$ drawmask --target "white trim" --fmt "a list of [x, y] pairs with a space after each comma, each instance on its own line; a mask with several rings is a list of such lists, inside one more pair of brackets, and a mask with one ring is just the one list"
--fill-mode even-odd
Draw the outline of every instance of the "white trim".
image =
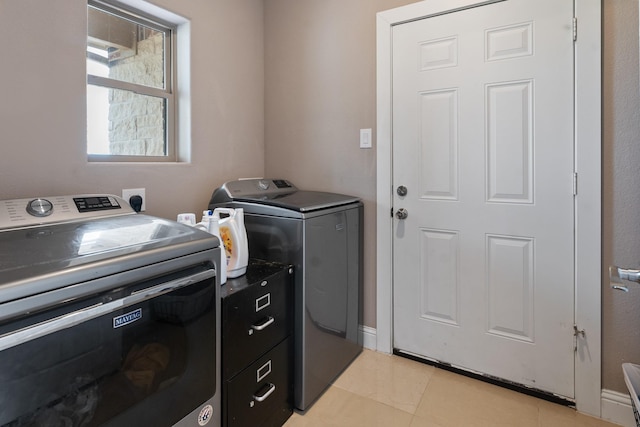
[[587, 331], [585, 337], [578, 340], [578, 348], [575, 369], [575, 396], [578, 411], [601, 417], [600, 397], [601, 389], [601, 266], [602, 262], [601, 249], [601, 64], [601, 21], [602, 5], [601, 0], [580, 0], [575, 2], [578, 25], [578, 36], [576, 46], [576, 169], [579, 178], [578, 193], [576, 200], [576, 290], [575, 295], [576, 311], [576, 323], [579, 329]]
[[601, 402], [602, 412], [601, 418], [619, 425], [626, 427], [636, 427], [635, 419], [632, 411], [631, 402], [629, 395], [610, 390], [603, 389], [601, 395]]
[[[577, 410], [600, 418], [601, 414], [601, 183], [601, 21], [602, 6], [601, 0], [575, 0], [579, 31], [576, 49], [576, 168], [580, 183], [576, 203], [576, 325], [587, 332], [584, 338], [579, 338], [575, 372], [575, 393]], [[449, 11], [461, 9], [489, 2], [473, 0], [432, 0], [419, 2], [377, 14], [377, 302], [377, 351], [391, 353], [393, 348], [392, 235], [392, 219], [390, 214], [392, 205], [391, 80], [391, 49], [392, 27], [397, 24]]]
[[377, 13], [377, 151], [377, 183], [376, 187], [377, 195], [377, 272], [376, 276], [377, 282], [376, 298], [377, 302], [377, 351], [392, 353], [392, 315], [393, 311], [392, 274], [392, 219], [391, 215], [392, 201], [392, 182], [391, 169], [392, 163], [391, 130], [391, 26], [395, 20], [387, 20], [394, 11]]
[[365, 325], [360, 325], [360, 328], [363, 335], [363, 347], [367, 349], [374, 350], [375, 352], [377, 346], [376, 341], [377, 341], [376, 336], [376, 329]]

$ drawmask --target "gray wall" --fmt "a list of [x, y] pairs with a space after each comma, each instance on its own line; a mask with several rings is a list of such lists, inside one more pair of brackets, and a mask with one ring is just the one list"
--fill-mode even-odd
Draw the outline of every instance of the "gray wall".
[[[183, 211], [199, 212], [206, 206], [211, 190], [222, 182], [244, 176], [269, 176], [287, 178], [304, 188], [359, 195], [366, 205], [365, 222], [365, 325], [376, 327], [375, 310], [375, 148], [368, 150], [358, 149], [359, 128], [375, 128], [375, 12], [414, 2], [406, 0], [193, 0], [186, 2], [155, 0], [171, 10], [192, 19], [192, 160], [191, 164], [155, 165], [88, 164], [85, 153], [84, 70], [86, 11], [85, 0], [0, 0], [0, 145], [0, 199], [89, 192], [119, 193], [122, 188], [146, 187], [148, 213], [169, 218]], [[611, 264], [640, 266], [640, 149], [638, 145], [640, 97], [638, 79], [638, 0], [604, 0], [603, 271]], [[626, 391], [619, 368], [622, 361], [640, 361], [640, 286], [627, 294], [611, 292], [603, 272], [603, 388]]]
[[146, 188], [147, 213], [174, 219], [179, 212], [201, 212], [206, 208], [212, 189], [227, 180], [242, 176], [260, 176], [264, 170], [264, 115], [263, 0], [192, 0], [188, 1], [156, 0], [157, 4], [191, 20], [192, 136], [192, 160], [190, 164], [104, 164], [87, 162], [85, 144], [85, 56], [87, 11], [85, 0], [0, 0], [0, 53], [2, 57], [0, 71], [0, 199], [92, 192], [120, 194], [123, 188]]
[[[265, 170], [267, 175], [288, 179], [301, 188], [355, 195], [363, 200], [365, 206], [364, 235], [365, 258], [364, 325], [376, 327], [376, 212], [375, 208], [376, 188], [376, 152], [375, 148], [376, 106], [376, 12], [416, 2], [411, 0], [267, 0], [265, 10]], [[363, 128], [373, 128], [373, 149], [359, 149], [359, 131]]]

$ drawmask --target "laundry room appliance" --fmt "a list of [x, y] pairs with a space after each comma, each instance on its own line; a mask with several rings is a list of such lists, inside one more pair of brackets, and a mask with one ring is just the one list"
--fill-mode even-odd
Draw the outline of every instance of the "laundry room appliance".
[[35, 426], [54, 425], [77, 426], [220, 426], [220, 297], [216, 275], [221, 257], [218, 239], [210, 234], [172, 221], [135, 213], [124, 199], [109, 195], [82, 195], [0, 201], [0, 375], [0, 426]]
[[305, 411], [362, 350], [362, 333], [359, 329], [362, 313], [361, 303], [363, 264], [362, 250], [363, 230], [363, 203], [356, 197], [332, 193], [299, 190], [290, 182], [280, 179], [247, 179], [227, 182], [213, 192], [208, 209], [220, 207], [243, 208], [248, 240], [250, 257], [295, 265], [294, 301], [294, 406], [301, 411]]

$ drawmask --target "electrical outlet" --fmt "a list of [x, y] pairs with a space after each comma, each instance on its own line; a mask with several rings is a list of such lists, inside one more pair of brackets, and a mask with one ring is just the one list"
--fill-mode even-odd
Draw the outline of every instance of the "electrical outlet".
[[146, 205], [145, 188], [139, 188], [135, 189], [123, 189], [122, 192], [122, 197], [128, 204], [129, 202], [130, 197], [137, 195], [142, 197], [142, 202], [141, 211], [145, 211], [146, 209]]

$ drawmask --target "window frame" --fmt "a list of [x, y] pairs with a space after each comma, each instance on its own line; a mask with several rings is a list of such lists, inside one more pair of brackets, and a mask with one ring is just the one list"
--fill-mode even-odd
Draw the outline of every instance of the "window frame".
[[[165, 110], [165, 155], [161, 156], [139, 155], [94, 154], [86, 153], [89, 162], [121, 162], [125, 163], [140, 162], [176, 162], [178, 158], [178, 103], [176, 73], [177, 61], [177, 25], [150, 15], [139, 10], [110, 1], [100, 0], [87, 0], [87, 9], [94, 8], [132, 22], [164, 33], [165, 38], [164, 49], [164, 88], [157, 88], [94, 75], [90, 74], [85, 68], [86, 85], [100, 86], [109, 89], [125, 90], [139, 95], [150, 96], [164, 99]], [[85, 151], [88, 151], [88, 137], [85, 146]], [[84, 110], [88, 113], [88, 107]], [[85, 54], [85, 65], [87, 59]]]

